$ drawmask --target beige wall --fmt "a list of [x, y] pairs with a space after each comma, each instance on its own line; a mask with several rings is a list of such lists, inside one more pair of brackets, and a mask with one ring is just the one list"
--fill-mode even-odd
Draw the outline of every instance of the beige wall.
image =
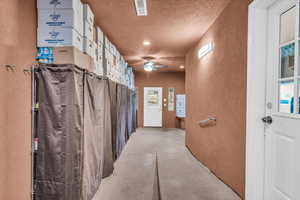
[[[135, 83], [138, 90], [138, 104], [139, 102], [138, 109], [138, 126], [143, 128], [143, 123], [144, 109], [143, 111], [144, 103], [144, 87], [163, 87], [163, 98], [168, 99], [168, 88], [175, 88], [175, 94], [185, 94], [185, 72], [151, 72], [147, 73], [143, 72], [135, 72]], [[176, 118], [176, 111], [168, 111], [168, 107], [163, 107], [163, 128], [174, 128], [178, 126], [178, 122]]]
[[[247, 39], [247, 11], [248, 1], [236, 0], [232, 0], [196, 46], [190, 50], [186, 57], [186, 83], [187, 105], [187, 115], [186, 124], [187, 136], [186, 143], [195, 156], [200, 160], [214, 173], [227, 184], [235, 190], [240, 196], [244, 197], [245, 167], [245, 124], [246, 102], [246, 83]], [[199, 60], [197, 57], [197, 52], [200, 47], [212, 41], [214, 44], [214, 48], [213, 52]], [[217, 125], [209, 128], [201, 128], [196, 122], [205, 119], [210, 116], [216, 116], [217, 120]]]
[[[0, 200], [30, 200], [31, 184], [31, 126], [30, 115], [31, 104], [30, 75], [23, 74], [23, 69], [28, 69], [34, 61], [36, 50], [36, 17], [35, 0], [1, 0], [0, 3], [0, 91], [0, 181]], [[3, 65], [10, 64], [16, 65], [16, 72], [8, 72]]]

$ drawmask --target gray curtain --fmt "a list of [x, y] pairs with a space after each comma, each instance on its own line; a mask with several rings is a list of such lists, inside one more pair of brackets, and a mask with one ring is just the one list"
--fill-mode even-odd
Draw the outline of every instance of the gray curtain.
[[116, 134], [116, 153], [117, 157], [119, 157], [126, 143], [127, 139], [127, 120], [126, 122], [127, 116], [126, 112], [127, 110], [127, 92], [126, 87], [120, 84], [117, 84], [117, 124], [116, 129], [117, 127]]
[[93, 198], [100, 185], [102, 177], [108, 176], [112, 173], [113, 169], [112, 143], [111, 132], [111, 126], [110, 99], [109, 94], [108, 81], [100, 78], [92, 74], [87, 74], [85, 80], [85, 88], [84, 119], [84, 150], [83, 183], [82, 187], [83, 193], [83, 200], [89, 200]]
[[37, 72], [38, 80], [38, 90], [39, 108], [37, 124], [37, 136], [39, 140], [39, 148], [36, 154], [36, 172], [35, 191], [37, 200], [91, 200], [99, 188], [102, 178], [110, 175], [113, 171], [113, 163], [116, 158], [119, 157], [130, 135], [135, 129], [135, 109], [133, 92], [125, 86], [87, 72], [73, 65], [46, 65], [40, 65]]
[[132, 100], [132, 92], [128, 87], [127, 90], [127, 124], [128, 134], [128, 138], [130, 137], [133, 132], [133, 123], [132, 125], [133, 118], [132, 120], [133, 114], [133, 107], [132, 102], [133, 98]]
[[137, 107], [136, 103], [137, 103], [136, 99], [137, 97], [135, 89], [134, 91], [133, 89], [131, 95], [132, 93], [132, 132], [136, 132], [137, 124]]
[[111, 114], [111, 122], [112, 140], [112, 148], [114, 160], [116, 160], [117, 156], [116, 147], [116, 141], [117, 123], [117, 86], [116, 82], [114, 82], [110, 80], [108, 80], [110, 96]]
[[107, 80], [102, 80], [103, 85], [102, 96], [101, 100], [98, 102], [104, 106], [103, 113], [104, 124], [102, 133], [103, 139], [104, 160], [103, 161], [103, 172], [102, 177], [105, 178], [109, 176], [113, 173], [114, 167], [113, 168], [114, 160], [113, 152], [112, 139], [112, 128], [111, 123], [112, 125], [111, 119], [112, 121], [111, 112], [111, 103], [109, 87], [109, 81]]
[[37, 135], [39, 139], [39, 144], [36, 156], [36, 172], [35, 191], [37, 200], [79, 200], [81, 195], [80, 192], [82, 172], [82, 147], [83, 125], [83, 75], [84, 71], [72, 65], [41, 65], [37, 74], [39, 83], [38, 89], [39, 107], [37, 127]]

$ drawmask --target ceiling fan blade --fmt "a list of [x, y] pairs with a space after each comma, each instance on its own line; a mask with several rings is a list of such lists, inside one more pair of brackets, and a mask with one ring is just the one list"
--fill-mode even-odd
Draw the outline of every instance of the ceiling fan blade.
[[170, 66], [164, 65], [155, 65], [154, 67], [158, 69], [168, 68]]

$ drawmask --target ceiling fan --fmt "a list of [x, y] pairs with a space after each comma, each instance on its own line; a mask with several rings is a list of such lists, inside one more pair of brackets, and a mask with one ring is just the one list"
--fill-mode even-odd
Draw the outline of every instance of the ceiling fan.
[[[180, 66], [184, 64], [184, 57], [166, 57], [148, 56], [145, 56], [141, 57], [137, 58], [139, 59], [133, 58], [135, 59], [128, 59], [128, 62], [130, 66], [137, 67], [142, 67], [149, 66], [149, 62], [152, 69], [152, 71], [164, 68], [173, 68], [175, 69]], [[150, 67], [149, 68], [150, 70]]]
[[143, 65], [142, 65], [145, 71], [154, 71], [165, 68], [167, 68], [170, 66], [164, 65], [159, 64], [156, 60], [155, 62], [155, 57], [146, 56], [142, 58], [143, 60]]
[[167, 68], [170, 66], [163, 65], [159, 65], [151, 61], [147, 61], [146, 63], [145, 61], [143, 68], [144, 66], [144, 70], [150, 72], [150, 71], [154, 71], [165, 68]]

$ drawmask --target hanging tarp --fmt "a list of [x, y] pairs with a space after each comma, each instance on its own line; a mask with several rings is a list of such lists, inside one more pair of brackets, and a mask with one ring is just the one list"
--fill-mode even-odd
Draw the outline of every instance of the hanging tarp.
[[111, 175], [113, 171], [113, 167], [114, 159], [112, 148], [113, 150], [112, 143], [112, 130], [111, 123], [112, 125], [111, 118], [111, 104], [109, 86], [109, 81], [107, 80], [102, 80], [103, 86], [102, 90], [101, 91], [102, 97], [99, 102], [103, 107], [103, 111], [102, 109], [104, 123], [102, 124], [104, 125], [102, 130], [103, 144], [103, 158], [104, 156], [103, 165], [103, 172], [102, 176], [103, 178], [107, 177]]
[[37, 200], [80, 200], [80, 192], [82, 172], [82, 148], [83, 126], [83, 71], [73, 65], [41, 65], [38, 70], [37, 75], [39, 83], [38, 91], [39, 105], [37, 132], [39, 143], [36, 159], [36, 165], [35, 196]]
[[116, 160], [117, 156], [116, 147], [116, 141], [117, 123], [117, 83], [110, 80], [108, 81], [109, 85], [110, 98], [111, 112], [111, 122], [112, 140], [112, 148], [114, 160]]
[[133, 109], [132, 102], [132, 91], [129, 89], [127, 89], [127, 123], [128, 137], [130, 137], [133, 131], [132, 120], [132, 116], [133, 118], [132, 114], [133, 110], [131, 109]]
[[108, 84], [107, 80], [103, 80], [92, 74], [88, 74], [85, 78], [85, 82], [84, 125], [84, 155], [83, 178], [83, 183], [82, 187], [83, 193], [83, 200], [89, 200], [93, 198], [99, 187], [103, 176], [109, 176], [113, 170], [113, 163], [112, 148], [110, 112], [110, 101]]
[[116, 129], [117, 127], [116, 134], [116, 151], [117, 157], [119, 157], [126, 143], [127, 127], [127, 121], [126, 123], [127, 116], [126, 111], [127, 113], [127, 92], [126, 87], [120, 84], [117, 84], [117, 124]]
[[41, 65], [37, 70], [38, 84], [38, 95], [39, 109], [37, 119], [37, 136], [39, 141], [35, 165], [36, 169], [35, 184], [35, 196], [37, 200], [91, 200], [99, 188], [102, 178], [110, 175], [113, 171], [113, 162], [121, 153], [130, 135], [135, 129], [135, 105], [131, 105], [136, 101], [132, 91], [125, 86], [87, 72], [73, 65], [46, 65]]
[[129, 115], [128, 117], [129, 107], [129, 97], [128, 92], [129, 94], [129, 89], [125, 86], [123, 84], [123, 90], [122, 88], [123, 92], [124, 92], [122, 97], [124, 102], [124, 106], [125, 122], [124, 120], [125, 126], [125, 142], [126, 140], [125, 145], [129, 139], [130, 135], [129, 134], [129, 128], [128, 126], [129, 122], [128, 124], [129, 118], [128, 119]]
[[137, 108], [136, 103], [137, 103], [136, 99], [137, 97], [135, 89], [134, 91], [133, 89], [131, 95], [132, 93], [132, 132], [136, 132], [137, 122]]

